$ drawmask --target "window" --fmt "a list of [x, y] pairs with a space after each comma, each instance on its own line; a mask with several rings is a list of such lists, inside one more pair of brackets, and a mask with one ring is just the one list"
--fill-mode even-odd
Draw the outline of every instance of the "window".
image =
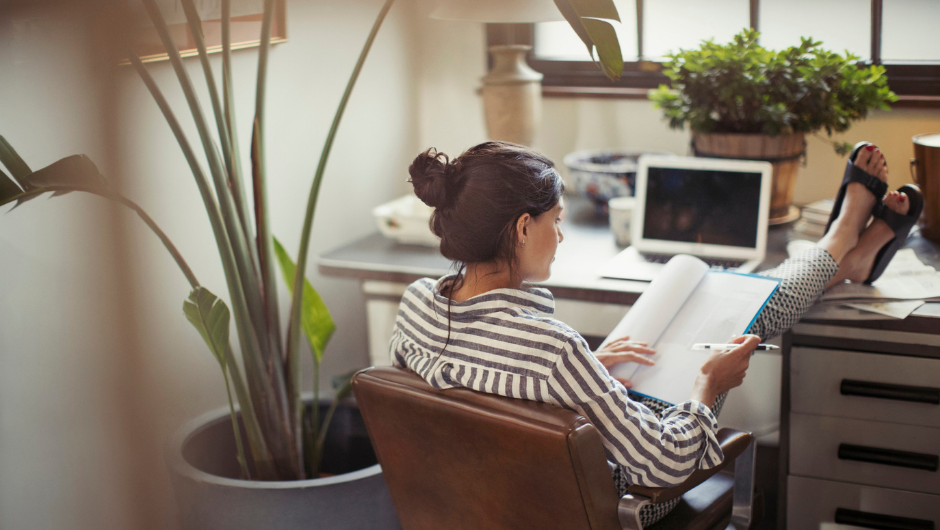
[[886, 67], [890, 87], [901, 99], [894, 105], [940, 107], [940, 39], [936, 39], [935, 22], [940, 19], [940, 2], [935, 0], [670, 0], [614, 0], [622, 21], [617, 30], [625, 62], [623, 78], [613, 83], [588, 59], [584, 46], [566, 22], [530, 24], [489, 24], [488, 44], [521, 43], [533, 45], [528, 64], [544, 74], [543, 91], [546, 95], [585, 95], [645, 98], [647, 90], [669, 81], [661, 72], [663, 56], [674, 49], [697, 47], [702, 39], [712, 38], [719, 42], [726, 42], [743, 27], [755, 27], [761, 31], [760, 43], [771, 50], [797, 45], [801, 36], [810, 36], [823, 42], [823, 48], [856, 54], [866, 64], [882, 64]]

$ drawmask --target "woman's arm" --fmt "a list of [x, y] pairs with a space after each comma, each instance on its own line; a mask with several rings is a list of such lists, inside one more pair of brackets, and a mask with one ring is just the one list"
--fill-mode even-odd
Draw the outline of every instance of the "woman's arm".
[[664, 487], [682, 483], [695, 469], [710, 469], [722, 461], [723, 455], [716, 437], [717, 421], [710, 409], [700, 402], [690, 400], [667, 409], [661, 419], [646, 407], [630, 399], [623, 385], [614, 380], [590, 352], [587, 345], [580, 336], [575, 336], [565, 344], [565, 350], [559, 357], [549, 379], [549, 392], [557, 404], [578, 412], [588, 418], [601, 434], [609, 459], [626, 467], [631, 483], [654, 487]]

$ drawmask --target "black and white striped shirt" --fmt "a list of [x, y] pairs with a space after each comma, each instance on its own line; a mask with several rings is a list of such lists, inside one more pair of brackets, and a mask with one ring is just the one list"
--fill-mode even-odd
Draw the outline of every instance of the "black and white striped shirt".
[[[554, 313], [554, 301], [550, 291], [540, 288], [493, 290], [465, 301], [450, 303], [450, 337], [448, 342], [448, 301], [439, 288], [454, 277], [448, 276], [437, 281], [422, 279], [411, 284], [403, 296], [390, 345], [390, 352], [396, 366], [409, 367], [438, 389], [461, 387], [509, 397], [544, 402], [564, 407], [584, 415], [601, 432], [608, 459], [623, 466], [632, 484], [661, 487], [682, 483], [695, 469], [708, 469], [720, 464], [723, 456], [716, 438], [717, 420], [709, 408], [697, 401], [686, 401], [666, 410], [660, 419], [650, 409], [630, 398], [624, 386], [612, 378], [590, 350], [584, 339], [566, 324], [546, 316]], [[438, 358], [446, 340], [448, 346]]]

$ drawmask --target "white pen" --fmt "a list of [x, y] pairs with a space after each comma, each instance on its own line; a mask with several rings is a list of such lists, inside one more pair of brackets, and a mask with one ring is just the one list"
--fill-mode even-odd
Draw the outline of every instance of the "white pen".
[[[700, 343], [694, 343], [691, 348], [693, 350], [730, 350], [739, 347], [741, 344], [722, 344]], [[755, 349], [755, 351], [762, 351], [779, 349], [778, 346], [770, 344], [759, 344]]]

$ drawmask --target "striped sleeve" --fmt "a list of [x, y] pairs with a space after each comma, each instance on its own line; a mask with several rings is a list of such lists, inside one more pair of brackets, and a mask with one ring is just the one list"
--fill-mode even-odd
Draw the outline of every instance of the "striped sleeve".
[[606, 369], [589, 350], [583, 338], [575, 334], [565, 345], [565, 351], [558, 357], [548, 383], [551, 398], [559, 405], [578, 412], [590, 420], [602, 436], [608, 459], [623, 466], [631, 483], [651, 487], [665, 487], [681, 483], [695, 470], [713, 468], [722, 461], [723, 455], [716, 437], [717, 420], [710, 410], [699, 401], [687, 401], [665, 410], [661, 419], [645, 406], [629, 398], [626, 389], [609, 375]]

